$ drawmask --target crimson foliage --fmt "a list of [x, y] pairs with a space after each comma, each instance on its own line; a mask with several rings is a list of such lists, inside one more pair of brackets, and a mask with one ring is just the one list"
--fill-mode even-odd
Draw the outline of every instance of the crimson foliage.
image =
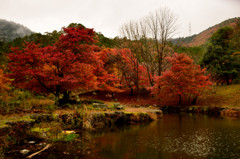
[[69, 92], [75, 90], [98, 89], [106, 89], [111, 90], [117, 81], [114, 75], [109, 74], [103, 67], [103, 62], [99, 55], [100, 48], [95, 45], [95, 33], [92, 29], [88, 29], [81, 27], [73, 27], [71, 28], [64, 28], [64, 32], [56, 43], [52, 46], [41, 47], [33, 43], [26, 43], [25, 49], [12, 48], [12, 52], [8, 56], [10, 60], [9, 65], [8, 63], [10, 73], [9, 77], [13, 79], [12, 84], [17, 87], [27, 89], [39, 93], [51, 93], [55, 95], [57, 100], [61, 94], [69, 94]]
[[152, 93], [156, 95], [160, 98], [164, 98], [164, 97], [169, 99], [173, 98], [177, 96], [178, 98], [178, 103], [182, 105], [182, 99], [183, 97], [187, 97], [192, 100], [192, 104], [196, 103], [197, 98], [205, 88], [212, 84], [208, 77], [211, 75], [205, 75], [206, 68], [202, 69], [197, 65], [193, 63], [193, 59], [192, 59], [185, 54], [184, 53], [180, 54], [175, 53], [172, 57], [167, 57], [171, 65], [172, 65], [170, 69], [164, 72], [163, 72], [161, 76], [156, 76], [155, 79], [155, 83], [153, 87], [152, 88]]

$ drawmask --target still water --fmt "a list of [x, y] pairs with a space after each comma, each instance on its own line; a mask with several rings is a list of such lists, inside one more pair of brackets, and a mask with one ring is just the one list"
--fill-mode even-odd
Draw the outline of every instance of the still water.
[[205, 115], [177, 114], [170, 115], [164, 115], [163, 119], [157, 122], [153, 122], [149, 124], [141, 125], [134, 125], [117, 128], [113, 128], [105, 131], [92, 134], [87, 133], [81, 134], [77, 140], [70, 142], [58, 143], [39, 155], [35, 158], [47, 158], [51, 159], [58, 158], [69, 158], [78, 159], [82, 158], [105, 159], [144, 159], [177, 158], [190, 159], [194, 158], [198, 159], [205, 158], [240, 158], [240, 120], [226, 119], [204, 116]]

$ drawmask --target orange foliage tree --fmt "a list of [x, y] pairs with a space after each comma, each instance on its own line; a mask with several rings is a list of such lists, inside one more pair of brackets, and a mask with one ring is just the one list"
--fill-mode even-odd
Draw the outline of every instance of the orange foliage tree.
[[10, 87], [6, 86], [10, 84], [10, 80], [5, 76], [3, 71], [4, 70], [0, 69], [0, 93], [5, 92], [3, 91], [10, 89], [8, 88]]
[[208, 86], [212, 84], [208, 77], [211, 75], [205, 75], [206, 68], [202, 69], [201, 69], [199, 65], [194, 64], [192, 59], [184, 53], [180, 54], [175, 53], [172, 57], [167, 57], [167, 59], [170, 63], [172, 65], [170, 69], [164, 72], [163, 72], [161, 76], [156, 76], [155, 78], [155, 82], [154, 86], [151, 88], [153, 94], [157, 95], [160, 98], [167, 97], [169, 98], [174, 97], [178, 97], [178, 104], [182, 105], [182, 98], [184, 97], [188, 97], [189, 101], [189, 103], [191, 99], [191, 104], [195, 104], [198, 96], [199, 96], [204, 89], [208, 88]]
[[133, 89], [135, 86], [138, 95], [139, 93], [141, 85], [142, 86], [146, 86], [148, 83], [148, 81], [146, 73], [146, 68], [144, 65], [140, 64], [138, 60], [130, 50], [131, 49], [119, 49], [121, 50], [116, 50], [118, 58], [117, 66], [120, 71], [121, 69], [122, 77], [121, 75], [121, 80], [123, 84], [130, 88], [131, 92], [131, 95], [133, 95]]

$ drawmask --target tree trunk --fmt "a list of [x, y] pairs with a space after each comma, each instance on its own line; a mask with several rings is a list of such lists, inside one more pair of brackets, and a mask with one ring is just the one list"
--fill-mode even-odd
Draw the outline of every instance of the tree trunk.
[[63, 100], [66, 104], [67, 103], [70, 101], [70, 93], [71, 92], [67, 91], [63, 93]]
[[60, 103], [61, 105], [66, 104], [70, 102], [70, 91], [66, 91], [63, 93], [63, 97], [60, 101]]
[[60, 103], [59, 102], [60, 90], [60, 86], [58, 84], [56, 87], [55, 101], [55, 105], [59, 105]]
[[134, 88], [130, 87], [131, 92], [130, 95], [131, 96], [133, 96], [133, 89]]
[[188, 106], [190, 104], [191, 98], [191, 93], [188, 98]]
[[112, 100], [115, 100], [116, 99], [115, 94], [116, 93], [112, 92]]
[[182, 97], [179, 93], [179, 105], [183, 104], [182, 103]]
[[194, 105], [195, 105], [198, 97], [199, 96], [195, 96], [191, 104]]
[[56, 94], [55, 99], [55, 105], [58, 106], [59, 104], [59, 95]]

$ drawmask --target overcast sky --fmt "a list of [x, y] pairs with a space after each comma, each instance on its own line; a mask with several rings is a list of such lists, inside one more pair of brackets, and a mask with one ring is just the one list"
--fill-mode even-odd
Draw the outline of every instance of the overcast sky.
[[0, 19], [6, 19], [24, 25], [33, 31], [42, 33], [47, 32], [51, 32], [54, 30], [59, 30], [63, 27], [73, 22], [82, 24], [89, 28], [94, 28], [95, 31], [103, 33], [106, 37], [114, 37], [119, 35], [119, 28], [122, 24], [131, 20], [135, 20], [139, 19], [162, 7], [168, 7], [178, 18], [178, 31], [176, 36], [189, 36], [189, 25], [191, 22], [191, 33], [193, 34], [198, 33], [208, 28], [229, 18], [240, 17], [240, 0], [0, 0]]

